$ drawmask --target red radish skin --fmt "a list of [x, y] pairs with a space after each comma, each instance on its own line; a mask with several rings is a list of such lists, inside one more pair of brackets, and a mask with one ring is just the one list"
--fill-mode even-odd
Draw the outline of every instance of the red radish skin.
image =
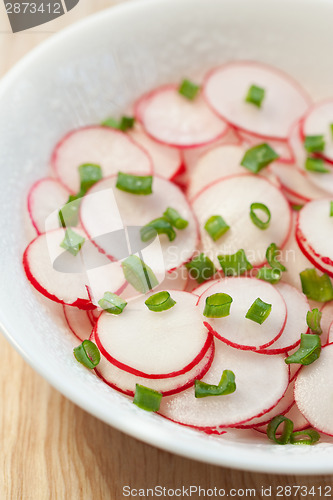
[[287, 317], [284, 329], [281, 335], [273, 345], [265, 349], [258, 351], [263, 353], [272, 355], [284, 353], [297, 347], [300, 343], [300, 334], [309, 332], [306, 319], [307, 313], [311, 310], [306, 296], [295, 288], [288, 284], [280, 282], [274, 286], [281, 294], [287, 306]]
[[[111, 387], [120, 392], [129, 396], [133, 397], [135, 392], [135, 387], [137, 383], [143, 385], [160, 392], [165, 396], [170, 396], [191, 387], [196, 379], [200, 379], [206, 374], [212, 363], [214, 356], [214, 344], [213, 339], [210, 346], [202, 360], [190, 370], [184, 374], [169, 378], [159, 379], [155, 379], [139, 377], [121, 369], [111, 363], [101, 354], [101, 361], [95, 371], [100, 378]], [[89, 340], [96, 342], [93, 332]]]
[[172, 180], [177, 176], [181, 174], [184, 169], [183, 159], [181, 153], [178, 149], [163, 145], [154, 140], [146, 134], [142, 127], [136, 124], [135, 128], [128, 131], [128, 133], [132, 139], [144, 149], [149, 155], [153, 163], [154, 169], [154, 173], [168, 180]]
[[[27, 202], [29, 215], [32, 223], [38, 235], [45, 232], [45, 222], [48, 216], [59, 210], [67, 203], [70, 194], [70, 191], [54, 178], [48, 177], [49, 178], [44, 178], [34, 183], [29, 192]], [[54, 219], [51, 224], [48, 224], [48, 230], [59, 228], [59, 221], [56, 212]]]
[[93, 126], [87, 126], [70, 132], [56, 145], [51, 158], [51, 165], [56, 175], [67, 188], [74, 192], [79, 192], [80, 186], [78, 167], [83, 164], [90, 163], [100, 165], [102, 169], [103, 177], [115, 174], [119, 171], [140, 175], [151, 175], [153, 172], [153, 166], [152, 161], [148, 154], [140, 145], [136, 143], [126, 134], [118, 130], [109, 127]]
[[[286, 304], [282, 296], [273, 285], [253, 278], [241, 277], [233, 277], [220, 280], [205, 291], [200, 297], [198, 303], [198, 309], [203, 313], [207, 297], [216, 293], [225, 293], [231, 296], [233, 300], [230, 310], [230, 314], [226, 317], [220, 318], [205, 318], [203, 315], [204, 324], [213, 335], [220, 340], [230, 346], [242, 350], [259, 350], [267, 348], [276, 342], [282, 334], [286, 324], [287, 318], [287, 311]], [[265, 302], [272, 305], [271, 313], [261, 326], [245, 317], [247, 312], [253, 303], [258, 297]]]
[[107, 360], [119, 368], [135, 375], [151, 379], [161, 379], [173, 377], [186, 373], [199, 363], [208, 351], [212, 341], [212, 337], [202, 324], [200, 312], [196, 308], [197, 297], [187, 292], [170, 290], [171, 297], [176, 301], [176, 305], [170, 309], [159, 313], [150, 311], [145, 304], [146, 296], [135, 299], [129, 302], [123, 314], [118, 316], [102, 313], [96, 325], [94, 334], [98, 347]]
[[176, 241], [170, 243], [166, 235], [161, 235], [156, 244], [154, 242], [142, 251], [145, 261], [154, 271], [158, 279], [163, 278], [165, 272], [170, 272], [178, 268], [191, 259], [196, 250], [199, 237], [198, 232], [197, 222], [192, 210], [186, 198], [179, 188], [171, 182], [154, 175], [153, 183], [153, 193], [148, 196], [138, 196], [116, 189], [117, 176], [111, 176], [95, 184], [84, 197], [81, 203], [80, 214], [81, 223], [89, 237], [95, 241], [101, 251], [105, 253], [113, 260], [117, 258], [122, 259], [123, 255], [112, 255], [107, 247], [97, 241], [97, 237], [122, 229], [127, 226], [134, 226], [141, 227], [163, 214], [167, 207], [171, 206], [177, 210], [189, 223], [186, 229], [177, 231]]
[[159, 413], [170, 420], [191, 427], [201, 430], [208, 430], [218, 427], [224, 428], [243, 424], [253, 418], [259, 416], [273, 408], [282, 397], [287, 389], [289, 381], [288, 368], [281, 355], [270, 357], [252, 352], [234, 349], [216, 340], [215, 345], [216, 350], [214, 360], [211, 367], [202, 380], [209, 384], [218, 384], [224, 369], [228, 369], [234, 371], [237, 388], [235, 392], [229, 395], [217, 397], [195, 398], [193, 388], [187, 390], [170, 398], [163, 398]]
[[[199, 224], [202, 251], [211, 258], [219, 270], [221, 267], [216, 255], [233, 254], [240, 249], [244, 250], [249, 261], [254, 267], [261, 267], [266, 261], [266, 250], [273, 240], [279, 248], [283, 248], [290, 234], [292, 220], [290, 207], [287, 201], [279, 189], [266, 179], [251, 175], [232, 176], [220, 180], [204, 188], [192, 201], [192, 207]], [[250, 205], [255, 202], [264, 203], [271, 211], [271, 220], [268, 228], [264, 232], [253, 224], [250, 218]], [[231, 228], [218, 241], [214, 242], [204, 228], [206, 221], [214, 214], [220, 214]], [[239, 195], [235, 198], [235, 192]]]
[[89, 339], [93, 328], [91, 322], [89, 318], [89, 311], [82, 311], [76, 308], [64, 305], [63, 308], [64, 315], [69, 328], [76, 337], [81, 341]]
[[136, 119], [141, 123], [147, 134], [155, 140], [163, 144], [184, 149], [204, 146], [214, 142], [223, 137], [228, 132], [228, 126], [225, 121], [221, 119], [209, 108], [200, 94], [194, 101], [190, 101], [178, 93], [178, 87], [175, 85], [166, 85], [150, 92], [142, 97], [136, 102], [134, 110]]
[[332, 370], [333, 358], [333, 344], [328, 344], [322, 348], [320, 357], [313, 363], [307, 366], [303, 366], [296, 379], [294, 396], [298, 408], [312, 427], [325, 434], [333, 436], [332, 408], [331, 410], [333, 395], [332, 389], [333, 385], [333, 374]]
[[[214, 69], [207, 74], [204, 83], [204, 96], [211, 107], [224, 119], [239, 130], [267, 139], [284, 140], [288, 138], [290, 126], [298, 119], [302, 117], [307, 110], [311, 102], [310, 98], [298, 84], [287, 75], [279, 70], [266, 65], [248, 61], [239, 61], [229, 63]], [[251, 104], [245, 102], [246, 95], [254, 80], [267, 91], [261, 108], [257, 108]]]

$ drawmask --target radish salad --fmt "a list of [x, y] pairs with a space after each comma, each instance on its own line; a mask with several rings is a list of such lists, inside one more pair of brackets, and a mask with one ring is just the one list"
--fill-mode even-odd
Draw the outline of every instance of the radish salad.
[[55, 146], [51, 159], [51, 174], [32, 185], [27, 198], [28, 211], [35, 235], [23, 254], [23, 264], [28, 280], [37, 291], [56, 304], [75, 341], [74, 358], [112, 388], [122, 393], [143, 410], [156, 412], [168, 420], [222, 437], [230, 428], [263, 433], [275, 444], [315, 444], [322, 434], [333, 436], [333, 168], [333, 99], [314, 103], [297, 82], [279, 70], [259, 63], [243, 61], [229, 63], [208, 71], [201, 83], [189, 79], [161, 86], [139, 97], [126, 115], [69, 131]]

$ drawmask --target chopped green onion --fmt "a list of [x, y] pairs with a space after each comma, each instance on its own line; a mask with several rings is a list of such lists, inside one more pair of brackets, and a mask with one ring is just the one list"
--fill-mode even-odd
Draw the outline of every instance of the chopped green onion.
[[330, 125], [330, 129], [332, 137], [333, 137], [333, 123], [331, 124]]
[[102, 126], [104, 126], [120, 130], [124, 132], [125, 132], [133, 127], [135, 123], [135, 118], [133, 117], [126, 116], [122, 116], [120, 120], [116, 120], [116, 119], [111, 117], [102, 122]]
[[186, 263], [185, 266], [188, 270], [191, 277], [197, 281], [200, 284], [208, 280], [216, 273], [216, 269], [212, 261], [202, 253], [197, 256], [193, 258], [190, 262]]
[[330, 204], [330, 217], [332, 217], [333, 215], [333, 201], [331, 201]]
[[146, 293], [153, 288], [159, 284], [158, 281], [151, 268], [144, 263], [140, 258], [135, 255], [131, 255], [122, 262], [122, 267], [125, 278], [135, 289], [141, 293]]
[[295, 204], [291, 205], [292, 210], [296, 211], [300, 211], [302, 209], [304, 205], [300, 204]]
[[269, 267], [263, 266], [265, 267], [259, 268], [256, 278], [261, 280], [274, 284], [278, 283], [280, 280], [282, 275], [280, 270], [275, 268], [273, 269]]
[[324, 160], [321, 158], [316, 158], [308, 157], [306, 160], [305, 165], [305, 169], [312, 172], [321, 173], [329, 173], [329, 169], [326, 168]]
[[[259, 229], [263, 230], [268, 229], [271, 218], [271, 213], [267, 206], [265, 204], [256, 202], [250, 205], [250, 217], [254, 225], [256, 225]], [[254, 211], [259, 210], [263, 212], [266, 216], [266, 220], [261, 220]]]
[[97, 347], [94, 343], [89, 340], [84, 340], [78, 347], [74, 348], [73, 352], [76, 360], [82, 364], [87, 368], [92, 369], [98, 365], [100, 361], [100, 353]]
[[132, 175], [120, 172], [118, 172], [118, 176], [116, 186], [119, 190], [138, 195], [147, 195], [152, 194], [152, 190], [153, 176], [140, 176]]
[[[269, 439], [273, 441], [277, 444], [284, 445], [290, 443], [290, 438], [293, 431], [294, 425], [292, 421], [286, 417], [282, 415], [278, 415], [272, 419], [269, 423], [267, 427], [267, 435]], [[280, 437], [277, 437], [277, 431], [281, 424], [285, 425], [284, 426], [283, 431]]]
[[306, 136], [304, 142], [304, 146], [306, 150], [310, 153], [320, 152], [324, 151], [325, 147], [325, 143], [324, 136], [322, 135], [316, 135], [312, 136]]
[[171, 225], [175, 227], [176, 229], [181, 230], [185, 229], [188, 225], [188, 221], [182, 218], [178, 211], [174, 208], [168, 207], [166, 211], [162, 215], [169, 221]]
[[286, 267], [277, 260], [277, 255], [278, 255], [280, 251], [275, 243], [273, 243], [267, 248], [266, 253], [266, 257], [267, 261], [269, 264], [273, 269], [277, 269], [283, 272], [287, 271]]
[[208, 384], [199, 380], [195, 380], [195, 398], [202, 398], [212, 396], [218, 396], [227, 395], [235, 392], [236, 388], [235, 377], [234, 373], [230, 370], [224, 370], [220, 381], [218, 385]]
[[216, 241], [230, 229], [230, 227], [224, 220], [220, 215], [213, 215], [206, 222], [204, 227], [207, 232], [214, 241]]
[[315, 308], [311, 310], [313, 311], [308, 311], [307, 314], [306, 318], [307, 324], [310, 329], [314, 334], [321, 335], [322, 331], [320, 323], [322, 315], [322, 311], [321, 313], [318, 308]]
[[246, 314], [246, 318], [257, 323], [261, 325], [268, 317], [270, 314], [272, 308], [271, 304], [266, 303], [259, 298], [257, 298], [253, 303]]
[[115, 294], [110, 292], [105, 292], [103, 298], [98, 301], [98, 303], [102, 309], [111, 314], [113, 314], [118, 315], [122, 313], [127, 304], [127, 302], [122, 299], [122, 298]]
[[320, 302], [327, 302], [333, 299], [333, 287], [330, 279], [328, 275], [324, 274], [320, 277], [315, 268], [306, 269], [300, 273], [300, 277], [302, 286], [302, 290], [305, 295], [310, 299]]
[[244, 249], [239, 249], [235, 254], [223, 255], [218, 255], [218, 259], [225, 275], [226, 276], [238, 276], [243, 274], [249, 270], [253, 267], [247, 259]]
[[61, 247], [68, 251], [74, 256], [78, 254], [82, 247], [85, 241], [85, 238], [80, 235], [76, 233], [70, 228], [69, 227], [66, 231], [64, 240], [61, 242], [60, 247]]
[[[290, 437], [290, 444], [297, 445], [312, 445], [319, 441], [321, 436], [320, 435], [316, 430], [309, 428], [311, 429], [306, 429], [302, 431], [293, 432]], [[299, 439], [299, 435], [300, 437], [305, 436], [307, 436], [307, 438], [301, 439]]]
[[159, 392], [141, 385], [136, 384], [136, 389], [134, 398], [133, 403], [140, 408], [146, 411], [152, 412], [156, 412], [159, 410], [161, 402], [163, 395]]
[[206, 300], [205, 307], [203, 313], [204, 316], [210, 318], [219, 318], [228, 316], [230, 313], [230, 308], [233, 301], [232, 297], [225, 293], [216, 293], [207, 297]]
[[265, 96], [265, 89], [262, 88], [255, 85], [251, 85], [248, 91], [247, 95], [245, 99], [246, 102], [251, 103], [255, 105], [260, 108], [263, 100]]
[[91, 164], [84, 164], [79, 166], [79, 172], [81, 185], [80, 194], [82, 197], [94, 184], [102, 179], [102, 170], [99, 165]]
[[294, 353], [290, 356], [285, 359], [285, 363], [289, 364], [293, 364], [295, 363], [305, 365], [311, 364], [315, 361], [320, 357], [321, 349], [321, 343], [320, 336], [315, 334], [301, 334], [301, 340], [299, 349]]
[[164, 234], [168, 237], [169, 241], [173, 241], [176, 237], [176, 233], [173, 228], [168, 219], [164, 217], [160, 217], [151, 221], [140, 229], [141, 240], [144, 242], [147, 242], [155, 238], [157, 234]]
[[186, 79], [185, 78], [179, 87], [178, 92], [185, 97], [190, 100], [194, 100], [198, 93], [200, 89], [200, 86]]
[[68, 201], [62, 208], [59, 212], [59, 219], [61, 227], [65, 228], [66, 227], [73, 227], [77, 225], [79, 220], [79, 210], [81, 199], [78, 195], [69, 195]]
[[264, 143], [253, 147], [247, 150], [240, 164], [255, 174], [258, 173], [272, 162], [278, 159], [279, 156], [268, 144]]
[[165, 291], [161, 291], [149, 297], [145, 302], [145, 303], [149, 310], [153, 311], [154, 312], [160, 312], [168, 310], [172, 308], [176, 303], [171, 297], [169, 292]]

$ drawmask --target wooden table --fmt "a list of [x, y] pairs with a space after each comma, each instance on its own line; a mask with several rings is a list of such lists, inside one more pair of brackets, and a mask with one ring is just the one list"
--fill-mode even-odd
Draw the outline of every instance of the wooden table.
[[[233, 488], [257, 488], [256, 498], [263, 498], [260, 488], [281, 485], [292, 485], [323, 486], [331, 482], [331, 476], [304, 477], [257, 474], [215, 467], [175, 456], [137, 441], [104, 424], [74, 405], [55, 390], [25, 363], [4, 338], [0, 337], [1, 362], [0, 367], [0, 392], [1, 396], [0, 413], [0, 499], [29, 500], [63, 499], [96, 500], [108, 499], [115, 500], [123, 498], [122, 489], [126, 484], [134, 488], [151, 488], [157, 485], [173, 488], [195, 485], [207, 488], [223, 488], [227, 491]], [[105, 0], [80, 0], [79, 5], [66, 15], [41, 27], [13, 35], [1, 1], [0, 8], [0, 77], [28, 51], [58, 30], [93, 12], [107, 7], [117, 2]], [[298, 495], [292, 498], [305, 498]]]

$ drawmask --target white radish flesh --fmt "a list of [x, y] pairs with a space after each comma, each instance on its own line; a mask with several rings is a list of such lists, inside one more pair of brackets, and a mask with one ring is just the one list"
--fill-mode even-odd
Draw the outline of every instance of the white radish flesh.
[[[158, 286], [154, 288], [154, 293], [161, 291], [167, 290], [171, 290], [184, 291], [187, 287], [189, 280], [188, 272], [184, 266], [170, 273], [166, 273], [164, 278], [162, 282]], [[121, 297], [127, 300], [129, 300], [142, 294], [133, 288], [129, 283], [122, 294], [121, 292]]]
[[83, 311], [76, 308], [64, 305], [63, 308], [65, 318], [68, 325], [73, 334], [80, 340], [83, 341], [89, 339], [93, 328], [91, 322], [89, 318], [88, 311]]
[[170, 180], [180, 173], [183, 163], [180, 151], [178, 149], [163, 145], [154, 140], [146, 134], [142, 128], [136, 125], [136, 127], [128, 132], [131, 138], [138, 144], [147, 151], [153, 163], [154, 169], [154, 173], [166, 179]]
[[284, 190], [289, 194], [296, 197], [303, 203], [313, 200], [322, 198], [328, 195], [326, 192], [314, 185], [306, 174], [305, 171], [293, 165], [287, 165], [277, 162], [276, 162], [271, 165], [270, 169], [279, 179]]
[[166, 378], [185, 373], [195, 366], [205, 355], [211, 343], [211, 336], [203, 325], [201, 314], [196, 307], [197, 297], [187, 292], [170, 291], [171, 297], [177, 302], [171, 309], [160, 312], [153, 312], [145, 305], [146, 295], [129, 302], [122, 314], [117, 316], [103, 312], [97, 323], [95, 334], [96, 341], [102, 353], [109, 361], [117, 366], [136, 375], [151, 378]]
[[311, 425], [319, 431], [333, 436], [332, 404], [333, 398], [333, 373], [332, 369], [333, 361], [333, 344], [329, 344], [322, 348], [320, 356], [315, 362], [307, 366], [302, 367], [297, 377], [295, 384], [295, 400], [298, 407], [301, 412]]
[[[108, 241], [104, 236], [129, 226], [140, 228], [154, 219], [161, 217], [165, 210], [170, 206], [178, 211], [183, 218], [189, 222], [186, 229], [177, 231], [175, 242], [170, 242], [166, 235], [161, 235], [156, 245], [149, 250], [148, 245], [142, 252], [143, 256], [148, 255], [144, 260], [155, 272], [154, 263], [156, 264], [159, 276], [165, 272], [175, 269], [191, 258], [196, 248], [198, 238], [196, 221], [192, 211], [184, 195], [176, 185], [162, 178], [154, 177], [153, 184], [153, 194], [145, 196], [139, 196], [116, 189], [117, 176], [112, 176], [96, 184], [90, 189], [81, 202], [80, 216], [82, 225], [87, 233], [105, 253], [120, 260], [128, 255], [119, 254], [120, 247], [116, 242], [115, 247], [108, 248]], [[137, 252], [128, 248], [128, 254]], [[141, 240], [138, 232], [138, 239]]]
[[151, 159], [145, 150], [133, 141], [129, 136], [122, 132], [108, 127], [95, 126], [91, 126], [75, 130], [66, 135], [56, 146], [52, 156], [51, 163], [55, 173], [64, 185], [70, 190], [74, 192], [78, 192], [80, 188], [80, 183], [78, 167], [83, 164], [91, 163], [101, 166], [103, 177], [118, 173], [118, 171], [140, 175], [148, 175], [152, 174], [153, 168]]
[[283, 357], [279, 355], [272, 357], [251, 352], [238, 350], [216, 341], [216, 347], [215, 356], [211, 367], [202, 380], [205, 383], [217, 385], [220, 381], [223, 370], [230, 370], [235, 373], [236, 391], [230, 395], [201, 398], [195, 398], [193, 387], [177, 395], [167, 398], [163, 398], [160, 409], [160, 414], [174, 421], [185, 425], [202, 429], [216, 427], [227, 427], [239, 425], [270, 410], [282, 397], [287, 389], [289, 380], [288, 369]]
[[60, 182], [52, 178], [45, 178], [36, 182], [29, 191], [28, 198], [28, 210], [31, 221], [38, 234], [46, 232], [45, 221], [53, 213], [52, 220], [48, 224], [48, 230], [57, 229], [60, 225], [57, 211], [58, 211], [67, 203], [70, 193]]
[[[259, 135], [263, 138], [280, 139], [287, 139], [290, 127], [298, 119], [303, 116], [308, 108], [310, 101], [308, 97], [300, 87], [287, 75], [268, 66], [262, 64], [247, 62], [237, 62], [226, 64], [210, 72], [206, 78], [204, 86], [204, 93], [208, 102], [218, 114], [235, 127], [251, 133]], [[255, 84], [265, 90], [265, 95], [260, 108], [245, 101], [249, 88]]]
[[325, 345], [327, 343], [332, 343], [333, 341], [332, 333], [333, 317], [333, 302], [328, 302], [321, 308], [321, 312], [322, 314], [320, 323], [322, 331], [321, 338], [322, 345]]
[[281, 282], [273, 286], [281, 293], [287, 307], [287, 317], [285, 326], [281, 335], [273, 345], [262, 351], [263, 353], [270, 354], [275, 354], [284, 353], [296, 347], [300, 342], [300, 336], [308, 331], [306, 317], [310, 309], [308, 301], [305, 295], [289, 284]]
[[225, 121], [217, 117], [215, 113], [208, 107], [203, 97], [199, 94], [194, 100], [190, 100], [179, 94], [177, 87], [172, 85], [159, 88], [150, 93], [143, 96], [136, 104], [135, 113], [138, 120], [143, 126], [147, 133], [156, 140], [164, 144], [181, 148], [201, 146], [215, 141], [227, 133], [228, 127]]
[[[159, 379], [155, 379], [140, 377], [119, 368], [115, 365], [111, 363], [101, 354], [101, 360], [95, 372], [109, 385], [115, 389], [130, 396], [134, 396], [136, 384], [139, 384], [149, 388], [160, 392], [164, 395], [168, 395], [175, 394], [193, 385], [196, 379], [201, 379], [206, 373], [210, 367], [214, 356], [214, 345], [213, 341], [201, 361], [190, 370], [184, 374], [172, 377]], [[92, 334], [90, 339], [95, 342], [94, 334]]]
[[[223, 279], [214, 284], [201, 295], [198, 304], [198, 308], [203, 315], [207, 297], [217, 293], [225, 293], [231, 296], [233, 300], [230, 309], [230, 315], [220, 318], [210, 318], [202, 317], [206, 324], [215, 336], [227, 344], [237, 348], [250, 350], [261, 349], [268, 347], [275, 342], [281, 335], [286, 323], [287, 315], [287, 310], [285, 302], [282, 296], [272, 284], [252, 278], [239, 277]], [[246, 315], [252, 304], [258, 298], [267, 303], [272, 305], [271, 311], [268, 317], [261, 325], [247, 318]]]
[[[251, 175], [229, 177], [205, 188], [192, 202], [192, 206], [199, 223], [203, 252], [207, 255], [220, 267], [216, 255], [233, 254], [242, 248], [252, 266], [261, 266], [266, 260], [266, 250], [273, 241], [281, 249], [286, 242], [291, 228], [291, 211], [287, 201], [279, 189], [263, 178]], [[271, 217], [269, 227], [263, 231], [251, 222], [250, 214], [250, 205], [257, 202], [266, 205], [270, 211]], [[213, 215], [220, 215], [231, 228], [215, 243], [204, 228], [205, 223]]]

